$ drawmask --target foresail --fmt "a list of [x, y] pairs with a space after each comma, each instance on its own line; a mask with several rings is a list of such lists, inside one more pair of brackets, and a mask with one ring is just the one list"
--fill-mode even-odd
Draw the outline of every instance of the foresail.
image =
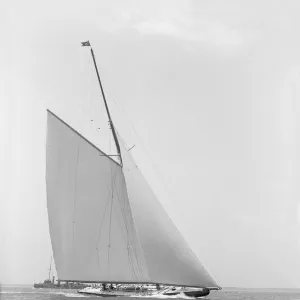
[[120, 165], [103, 153], [55, 115], [48, 111], [47, 130], [46, 170], [47, 200], [50, 233], [55, 263], [59, 279], [64, 280], [71, 280], [101, 282], [105, 281], [120, 282], [142, 282], [149, 281], [145, 259], [136, 232], [129, 204], [124, 176]]
[[165, 211], [133, 160], [130, 154], [127, 150], [122, 139], [119, 139], [123, 162], [123, 167], [129, 200], [133, 216], [138, 234], [146, 260], [149, 278], [153, 282], [178, 285], [205, 287], [219, 287], [211, 277], [199, 261], [195, 254], [191, 250], [188, 245], [182, 237]]

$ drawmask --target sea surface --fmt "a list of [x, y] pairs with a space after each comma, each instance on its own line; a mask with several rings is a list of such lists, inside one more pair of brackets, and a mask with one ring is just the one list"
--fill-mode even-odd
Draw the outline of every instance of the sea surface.
[[[86, 296], [78, 294], [75, 290], [38, 289], [34, 289], [32, 286], [24, 285], [2, 285], [0, 292], [0, 300], [72, 300], [70, 299], [80, 300], [79, 298], [86, 300], [100, 300], [102, 297], [94, 296]], [[214, 291], [207, 297], [204, 298], [207, 300], [272, 300], [300, 300], [300, 289], [244, 289], [226, 288], [221, 291]], [[147, 299], [192, 299], [194, 298], [174, 296], [170, 297], [160, 296], [155, 297], [147, 297]], [[139, 297], [112, 297], [105, 299], [109, 300], [131, 300]]]

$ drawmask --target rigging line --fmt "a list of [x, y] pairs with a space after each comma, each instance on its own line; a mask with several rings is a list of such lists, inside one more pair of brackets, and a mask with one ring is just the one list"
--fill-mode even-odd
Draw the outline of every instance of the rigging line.
[[[115, 194], [120, 205], [120, 211], [123, 218], [125, 229], [127, 233], [125, 237], [124, 234], [123, 230], [121, 230], [122, 235], [126, 244], [126, 248], [129, 262], [132, 268], [133, 274], [137, 279], [139, 278], [137, 274], [136, 275], [135, 265], [134, 265], [130, 250], [129, 250], [128, 245], [132, 247], [132, 243], [128, 237], [130, 237], [129, 233], [128, 226], [126, 219], [126, 214], [124, 213], [124, 209], [119, 197], [118, 190], [116, 185], [117, 173], [117, 171], [119, 170], [115, 169], [113, 180], [112, 182], [113, 182]], [[117, 218], [118, 223], [120, 226], [119, 218]], [[126, 238], [127, 236], [127, 240]]]
[[[129, 210], [127, 205], [126, 209], [128, 212], [129, 217], [127, 219], [126, 217], [127, 228], [129, 236], [128, 249], [128, 254], [132, 262], [135, 261], [135, 265], [132, 265], [135, 275], [137, 278], [142, 277], [143, 274], [142, 269], [139, 262], [137, 251], [135, 244], [136, 238], [135, 240], [136, 232], [134, 226], [130, 220], [130, 208]], [[130, 230], [128, 229], [129, 226]]]
[[[99, 269], [101, 269], [99, 259], [99, 254], [98, 247], [101, 235], [102, 230], [105, 217], [106, 212], [107, 210], [108, 204], [111, 198], [110, 197], [110, 190], [111, 186], [110, 186], [109, 182], [105, 181], [106, 184], [108, 188], [107, 200], [105, 206], [105, 208], [102, 215], [101, 224], [99, 229], [97, 242], [96, 247], [98, 263]], [[112, 169], [111, 166], [112, 161], [109, 161], [110, 170]], [[110, 135], [109, 138], [109, 149], [111, 145], [110, 144]]]
[[[126, 232], [127, 232], [127, 223], [126, 225], [124, 210], [122, 202], [123, 201], [119, 200], [123, 198], [119, 197], [118, 189], [116, 187], [116, 196], [119, 203], [120, 211], [123, 219]], [[127, 245], [128, 243], [128, 233], [126, 237], [121, 229], [121, 231], [123, 236], [126, 243]], [[127, 240], [126, 239], [127, 236]], [[117, 170], [116, 171], [117, 173]], [[118, 220], [119, 222], [119, 219]]]
[[[113, 182], [112, 167], [112, 163], [113, 162], [109, 161], [111, 182], [111, 205], [110, 209], [109, 224], [109, 233], [108, 250], [108, 279], [110, 279], [110, 250], [111, 244], [110, 246], [111, 240], [111, 219], [112, 215], [113, 201], [113, 193], [114, 189]], [[111, 135], [109, 135], [109, 149], [111, 152]]]
[[[156, 174], [160, 179], [161, 183], [161, 188], [164, 186], [166, 186], [166, 184], [161, 174], [156, 167], [151, 157], [137, 131], [133, 123], [126, 112], [122, 104], [120, 102], [120, 105], [124, 114], [126, 117], [128, 122], [132, 128], [143, 149], [148, 157], [149, 160]], [[163, 189], [169, 197], [170, 197], [168, 192], [167, 192], [165, 188], [163, 188]], [[117, 106], [119, 107], [118, 103], [113, 99]], [[119, 132], [116, 130], [118, 135], [120, 136]], [[131, 150], [135, 145], [130, 149]]]
[[[117, 219], [119, 226], [119, 228], [123, 229], [122, 228], [122, 224], [120, 224], [120, 221], [118, 217]], [[123, 218], [124, 220], [122, 209], [120, 202], [120, 200], [119, 202], [120, 206], [120, 211]], [[121, 230], [122, 235], [125, 241], [126, 241], [126, 237], [123, 231]], [[116, 188], [117, 199], [119, 200], [119, 196], [118, 195], [117, 189]]]
[[[109, 236], [108, 253], [108, 278], [110, 278], [110, 268], [109, 270], [110, 262], [110, 257], [111, 239], [111, 231], [112, 217], [113, 201], [114, 197], [114, 193], [113, 178], [111, 178], [111, 184], [112, 182], [111, 189], [111, 205], [110, 209], [109, 224]], [[109, 162], [109, 163], [111, 167], [112, 162]], [[112, 174], [112, 166], [111, 168], [111, 176]]]
[[[132, 239], [129, 243], [129, 246], [131, 246], [132, 251], [135, 258], [139, 275], [144, 276], [144, 269], [145, 268], [141, 267], [138, 257], [137, 250], [135, 246], [135, 242], [137, 235], [137, 233], [135, 225], [133, 218], [133, 214], [131, 210], [129, 197], [128, 196], [126, 184], [125, 177], [122, 177], [123, 181], [122, 179], [123, 190], [127, 197], [124, 199], [129, 200], [124, 203], [126, 203], [126, 207], [128, 211], [128, 220], [131, 224], [130, 229], [131, 227]], [[140, 245], [139, 243], [139, 239], [138, 241], [138, 245]], [[126, 217], [126, 221], [127, 223], [127, 219]]]
[[[133, 123], [129, 120], [129, 121], [131, 124], [133, 129], [143, 148], [151, 162], [153, 167], [156, 174], [160, 178], [161, 182], [160, 185], [163, 190], [169, 198], [170, 198], [169, 194], [165, 188], [162, 187], [166, 185], [162, 177], [155, 166], [155, 165], [148, 152], [142, 142], [137, 132], [134, 127]], [[176, 226], [171, 219], [170, 219], [174, 226], [177, 231], [182, 238], [184, 242], [190, 251], [195, 255], [193, 251], [190, 248], [187, 242], [182, 235]], [[137, 171], [141, 173], [141, 172], [137, 166], [136, 166]], [[150, 186], [148, 182], [146, 181], [149, 186]], [[119, 135], [120, 135], [118, 131], [117, 133]], [[130, 156], [129, 151], [127, 151]], [[122, 107], [125, 113], [123, 106]], [[143, 178], [142, 174], [141, 175]], [[162, 184], [163, 182], [163, 186]], [[134, 223], [134, 220], [133, 221]]]
[[[132, 231], [130, 231], [128, 223], [125, 205], [127, 197], [127, 194], [125, 194], [123, 179], [123, 177], [121, 177], [122, 190], [123, 198], [120, 198], [118, 192], [117, 193], [117, 198], [119, 202], [122, 216], [123, 217], [124, 225], [126, 233], [127, 240], [126, 241], [127, 251], [128, 257], [131, 263], [131, 265], [133, 269], [134, 275], [137, 277], [135, 270], [135, 268], [133, 264], [130, 250], [130, 246], [132, 249], [133, 245], [132, 236]], [[123, 201], [119, 200], [121, 199], [126, 199]]]
[[[123, 192], [123, 197], [119, 197], [118, 189], [117, 191], [116, 189], [117, 198], [119, 202], [121, 210], [122, 215], [123, 217], [125, 229], [127, 233], [127, 239], [128, 237], [128, 225], [126, 221], [127, 221], [125, 210], [125, 206], [124, 202], [126, 202], [126, 200], [124, 201], [119, 200], [121, 199], [125, 199], [127, 198], [127, 194], [124, 193], [124, 189], [120, 190]], [[123, 187], [123, 177], [121, 177], [122, 189]]]
[[[120, 106], [119, 105], [114, 99], [112, 100], [116, 103], [117, 107], [120, 107], [121, 106], [121, 110], [122, 110], [124, 114], [127, 119], [128, 122], [132, 128], [135, 134], [147, 155], [154, 168], [155, 168], [154, 162], [153, 161], [150, 156], [150, 155], [147, 150], [140, 137], [133, 123], [126, 112], [122, 104], [120, 102]], [[130, 137], [131, 135], [129, 131]], [[132, 149], [134, 147], [133, 145]], [[117, 133], [119, 134], [118, 131]]]
[[[126, 207], [128, 211], [128, 221], [129, 221], [131, 226], [130, 227], [132, 230], [132, 235], [133, 239], [137, 238], [138, 237], [136, 229], [136, 227], [133, 216], [133, 213], [131, 209], [130, 202], [127, 190], [126, 181], [124, 177], [123, 178], [122, 182], [124, 193], [126, 193], [126, 199], [129, 201], [126, 201]], [[136, 257], [137, 257], [136, 250], [135, 246], [134, 249]], [[139, 242], [138, 244], [140, 245]], [[133, 242], [134, 244], [134, 241]]]
[[129, 251], [131, 259], [135, 261], [135, 268], [137, 269], [135, 273], [137, 273], [139, 274], [135, 276], [138, 276], [139, 278], [143, 277], [143, 269], [140, 264], [138, 256], [137, 251], [135, 244], [135, 235], [136, 233], [132, 227], [132, 239], [129, 244]]
[[[138, 279], [138, 274], [137, 276], [136, 272], [132, 257], [131, 258], [130, 246], [132, 247], [133, 242], [131, 241], [130, 234], [127, 221], [127, 217], [124, 204], [121, 200], [121, 199], [125, 199], [125, 201], [124, 202], [126, 201], [126, 196], [123, 189], [120, 191], [123, 191], [123, 198], [119, 197], [118, 189], [116, 189], [116, 193], [117, 199], [119, 203], [120, 207], [120, 211], [123, 218], [123, 223], [125, 228], [126, 234], [126, 236], [124, 236], [124, 234], [122, 230], [121, 231], [123, 236], [126, 243], [126, 245], [127, 255], [131, 266], [135, 277], [136, 278]], [[123, 177], [121, 177], [122, 186], [123, 188]]]
[[[116, 105], [116, 106], [119, 110], [121, 112], [122, 110], [126, 118], [125, 117], [125, 121], [127, 117], [127, 122], [130, 123], [131, 123], [130, 120], [130, 119], [127, 115], [121, 103], [120, 104], [119, 106], [118, 102], [113, 98], [115, 97], [112, 97], [113, 101]], [[132, 140], [134, 140], [134, 139], [131, 133], [130, 134], [130, 130], [128, 133]], [[133, 125], [130, 124], [132, 127]], [[121, 105], [121, 109], [120, 107]]]
[[78, 142], [77, 154], [76, 161], [75, 176], [74, 191], [73, 200], [74, 198], [73, 205], [73, 215], [72, 222], [73, 220], [72, 227], [72, 245], [74, 251], [75, 230], [75, 222], [76, 206], [76, 202], [77, 186], [78, 168], [79, 153], [80, 145]]

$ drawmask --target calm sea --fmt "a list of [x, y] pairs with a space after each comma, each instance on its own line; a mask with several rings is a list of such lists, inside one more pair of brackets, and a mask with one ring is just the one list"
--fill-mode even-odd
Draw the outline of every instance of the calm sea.
[[[59, 290], [35, 289], [31, 286], [11, 285], [1, 285], [0, 300], [68, 300], [81, 298], [85, 300], [84, 298], [89, 298], [89, 300], [99, 299], [102, 297], [92, 296], [85, 296], [77, 294], [75, 290]], [[257, 300], [300, 300], [300, 290], [280, 289], [224, 289], [221, 291], [213, 292], [205, 299], [208, 300]], [[156, 298], [147, 298], [150, 299], [159, 299], [182, 298], [174, 296], [166, 298], [161, 296]], [[131, 300], [133, 297], [118, 297], [118, 300]], [[108, 299], [114, 300], [117, 298], [105, 298]], [[187, 297], [184, 299], [193, 299]]]

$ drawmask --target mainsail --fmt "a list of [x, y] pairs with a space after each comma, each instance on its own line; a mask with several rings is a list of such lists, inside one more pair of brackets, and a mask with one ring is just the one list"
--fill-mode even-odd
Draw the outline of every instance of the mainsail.
[[127, 194], [125, 181], [121, 166], [110, 158], [48, 110], [47, 133], [46, 176], [47, 192], [47, 199], [50, 233], [58, 277], [62, 280], [101, 282], [149, 282], [144, 256], [140, 246], [133, 220]]
[[152, 191], [127, 150], [123, 141], [119, 139], [123, 165], [118, 164], [50, 111], [48, 111], [47, 132], [47, 163], [46, 167], [47, 199], [50, 233], [58, 277], [62, 280], [90, 282], [112, 282], [159, 283], [173, 285], [218, 288], [218, 286], [206, 271], [177, 230]]

